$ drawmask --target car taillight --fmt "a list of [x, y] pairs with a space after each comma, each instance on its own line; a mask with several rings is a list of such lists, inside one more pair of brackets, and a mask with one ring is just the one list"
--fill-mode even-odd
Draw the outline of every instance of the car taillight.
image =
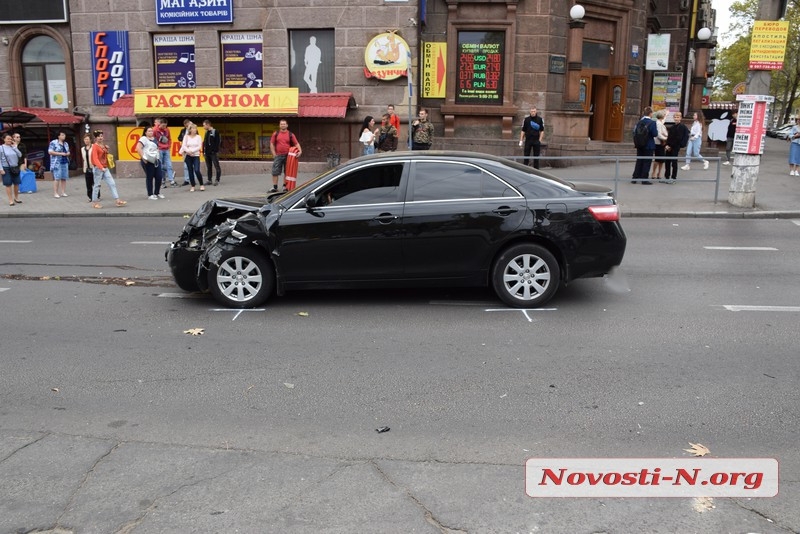
[[600, 222], [615, 222], [619, 221], [619, 211], [618, 206], [614, 204], [615, 205], [609, 205], [589, 206], [588, 209], [595, 219]]

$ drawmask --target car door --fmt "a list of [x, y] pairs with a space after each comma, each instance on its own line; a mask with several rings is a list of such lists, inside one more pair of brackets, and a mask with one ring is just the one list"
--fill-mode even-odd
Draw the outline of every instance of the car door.
[[275, 261], [284, 283], [327, 282], [348, 282], [399, 278], [402, 271], [400, 239], [401, 233], [404, 162], [394, 162], [379, 164], [367, 164], [337, 177], [314, 190], [316, 206], [308, 209], [303, 201], [292, 207], [283, 214], [273, 230], [278, 239]]
[[410, 278], [435, 278], [462, 279], [476, 276], [487, 269], [491, 257], [499, 245], [520, 226], [527, 213], [526, 201], [519, 192], [497, 176], [472, 163], [466, 162], [427, 159], [411, 163], [403, 223], [403, 256], [405, 275]]

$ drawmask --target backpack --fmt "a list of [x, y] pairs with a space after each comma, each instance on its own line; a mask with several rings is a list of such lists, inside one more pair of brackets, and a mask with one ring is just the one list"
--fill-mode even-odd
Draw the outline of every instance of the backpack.
[[[292, 133], [292, 132], [287, 129], [286, 133], [289, 135], [289, 143], [290, 147], [296, 146], [297, 142], [296, 143], [296, 138]], [[271, 142], [277, 145], [278, 134], [282, 131], [278, 130], [272, 134]]]
[[634, 146], [638, 149], [646, 148], [651, 138], [649, 125], [650, 119], [641, 119], [635, 127], [633, 137]]

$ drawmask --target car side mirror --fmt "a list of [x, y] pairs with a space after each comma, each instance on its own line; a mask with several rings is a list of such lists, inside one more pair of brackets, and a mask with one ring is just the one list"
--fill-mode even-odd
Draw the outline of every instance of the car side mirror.
[[307, 210], [310, 210], [316, 207], [317, 207], [317, 199], [316, 195], [312, 192], [307, 195], [304, 199], [305, 206]]

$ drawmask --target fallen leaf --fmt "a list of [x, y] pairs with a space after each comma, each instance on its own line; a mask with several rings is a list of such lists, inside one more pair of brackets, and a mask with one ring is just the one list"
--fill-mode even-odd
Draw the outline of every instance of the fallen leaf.
[[127, 286], [131, 286], [135, 284], [135, 281], [129, 280], [130, 281], [126, 281], [125, 284]]
[[701, 513], [714, 509], [713, 499], [709, 497], [698, 497], [693, 499], [693, 508], [696, 512]]
[[684, 449], [684, 451], [691, 453], [693, 456], [700, 457], [704, 456], [710, 453], [710, 450], [705, 446], [701, 444], [696, 444], [689, 442], [692, 448], [688, 449]]
[[188, 214], [184, 214], [183, 217], [185, 219], [189, 219], [190, 217], [190, 215]]
[[289, 389], [292, 389], [296, 386], [294, 384], [290, 383], [284, 383], [284, 386]]
[[309, 313], [307, 312], [298, 312], [297, 315], [303, 317], [308, 317], [309, 315]]
[[204, 329], [202, 328], [191, 328], [193, 329], [185, 330], [183, 333], [188, 334], [193, 336], [197, 336], [205, 334], [204, 333]]
[[54, 388], [56, 387], [52, 388], [51, 387], [51, 391], [55, 392], [59, 392], [60, 391], [59, 388]]
[[44, 280], [50, 280], [50, 277], [48, 276], [43, 276], [39, 279]]

